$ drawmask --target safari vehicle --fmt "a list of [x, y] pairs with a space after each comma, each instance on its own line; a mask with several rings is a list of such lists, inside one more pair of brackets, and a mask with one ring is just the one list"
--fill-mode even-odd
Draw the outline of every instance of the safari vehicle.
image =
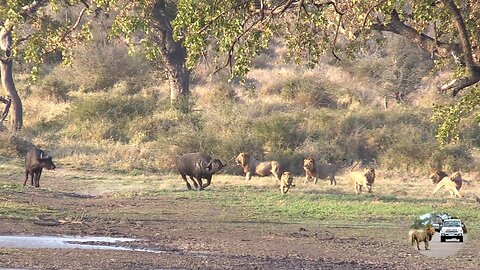
[[445, 242], [448, 239], [453, 239], [451, 238], [459, 239], [460, 242], [463, 242], [463, 238], [464, 234], [462, 223], [460, 219], [445, 219], [443, 222], [440, 232], [440, 234], [441, 242]]

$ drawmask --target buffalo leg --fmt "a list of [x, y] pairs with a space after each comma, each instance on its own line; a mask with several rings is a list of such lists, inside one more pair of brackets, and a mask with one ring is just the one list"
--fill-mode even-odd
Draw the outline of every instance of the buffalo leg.
[[27, 180], [28, 182], [29, 173], [26, 169], [25, 174], [25, 178], [23, 186], [26, 186]]
[[198, 186], [198, 190], [203, 190], [203, 186], [201, 177], [197, 177]]
[[336, 181], [335, 176], [331, 176], [330, 179], [330, 185], [335, 186], [336, 185]]
[[192, 188], [190, 184], [187, 179], [185, 174], [181, 173], [182, 178], [185, 182], [187, 186], [188, 190], [191, 190]]
[[35, 179], [36, 172], [32, 172], [31, 175], [31, 179], [30, 183], [31, 181], [31, 186], [34, 186], [34, 180], [35, 182], [34, 178]]
[[250, 172], [247, 172], [246, 174], [246, 178], [245, 176], [246, 180], [250, 180], [251, 178], [252, 177]]
[[211, 183], [212, 176], [206, 178], [207, 182], [204, 186], [203, 184], [203, 188], [204, 188], [208, 187]]
[[189, 176], [194, 185], [197, 190], [198, 188], [199, 187], [197, 182], [194, 177], [190, 176]]
[[35, 187], [39, 188], [40, 187], [39, 184], [40, 179], [42, 172], [42, 170], [41, 170], [36, 174], [35, 181]]

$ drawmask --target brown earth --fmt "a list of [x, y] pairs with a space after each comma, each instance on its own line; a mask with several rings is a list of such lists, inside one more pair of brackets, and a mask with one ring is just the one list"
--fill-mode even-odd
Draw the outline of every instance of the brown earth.
[[0, 268], [31, 269], [346, 269], [477, 269], [480, 264], [478, 253], [480, 245], [472, 240], [457, 256], [441, 259], [422, 256], [406, 243], [406, 234], [402, 228], [367, 228], [355, 226], [328, 226], [311, 223], [306, 224], [286, 222], [278, 223], [253, 221], [248, 218], [249, 209], [225, 206], [214, 206], [206, 201], [192, 199], [187, 196], [163, 194], [152, 197], [117, 198], [113, 196], [85, 196], [67, 192], [30, 189], [19, 192], [8, 192], [0, 199], [0, 203], [26, 203], [60, 212], [76, 213], [68, 218], [46, 214], [37, 221], [0, 218], [0, 235], [70, 235], [127, 237], [139, 240], [118, 245], [148, 249], [162, 252], [91, 250], [69, 249], [28, 249], [0, 248]]

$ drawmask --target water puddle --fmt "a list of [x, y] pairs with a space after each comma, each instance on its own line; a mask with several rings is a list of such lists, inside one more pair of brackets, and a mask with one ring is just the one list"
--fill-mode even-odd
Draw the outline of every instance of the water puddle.
[[164, 253], [164, 251], [153, 250], [144, 248], [130, 247], [122, 246], [118, 244], [137, 241], [137, 239], [127, 238], [104, 237], [84, 236], [0, 236], [0, 247], [7, 248], [50, 248], [73, 249], [94, 249], [109, 250], [132, 251], [137, 251], [155, 253]]

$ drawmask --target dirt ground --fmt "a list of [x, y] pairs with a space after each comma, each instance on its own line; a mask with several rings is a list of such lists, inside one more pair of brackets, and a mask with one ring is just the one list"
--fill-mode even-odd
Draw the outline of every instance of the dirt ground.
[[215, 206], [210, 203], [181, 196], [166, 196], [119, 198], [112, 196], [86, 196], [68, 192], [38, 190], [32, 188], [19, 192], [9, 192], [0, 198], [0, 203], [19, 202], [32, 204], [59, 212], [77, 213], [67, 219], [47, 214], [38, 221], [0, 218], [0, 235], [62, 235], [107, 236], [135, 238], [139, 240], [118, 245], [154, 250], [159, 252], [64, 249], [30, 249], [0, 248], [0, 268], [29, 269], [341, 269], [454, 269], [477, 269], [480, 264], [479, 244], [472, 241], [454, 257], [442, 258], [432, 258], [420, 254], [406, 243], [406, 232], [401, 228], [364, 228], [356, 226], [327, 226], [315, 224], [258, 222], [247, 219], [249, 209]]

